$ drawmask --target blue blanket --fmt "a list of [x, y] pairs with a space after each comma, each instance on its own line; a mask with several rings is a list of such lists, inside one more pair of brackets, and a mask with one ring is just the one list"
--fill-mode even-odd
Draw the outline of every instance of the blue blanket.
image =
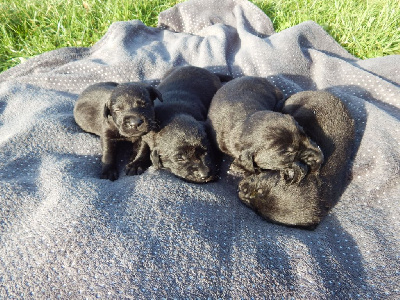
[[[107, 298], [111, 299], [210, 298], [258, 299], [262, 298], [347, 299], [394, 299], [400, 297], [400, 176], [400, 56], [396, 55], [364, 60], [359, 60], [348, 53], [316, 23], [308, 21], [275, 34], [270, 18], [247, 0], [189, 0], [161, 13], [158, 28], [147, 27], [139, 20], [113, 23], [102, 39], [91, 48], [66, 48], [44, 53], [0, 74], [0, 298]], [[101, 81], [145, 81], [155, 85], [170, 67], [189, 64], [234, 76], [251, 75], [267, 77], [288, 96], [303, 90], [328, 90], [345, 101], [356, 122], [356, 139], [351, 181], [338, 203], [314, 232], [267, 223], [238, 199], [236, 180], [223, 172], [219, 181], [207, 184], [189, 184], [166, 172], [151, 168], [140, 176], [124, 176], [122, 168], [127, 158], [121, 157], [121, 178], [114, 182], [99, 179], [101, 150], [98, 137], [84, 132], [75, 124], [72, 111], [79, 93], [89, 85]]]

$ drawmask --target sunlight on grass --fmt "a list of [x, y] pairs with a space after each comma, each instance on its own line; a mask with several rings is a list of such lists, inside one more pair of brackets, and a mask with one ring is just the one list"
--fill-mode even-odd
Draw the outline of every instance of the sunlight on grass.
[[277, 32], [311, 19], [320, 25], [345, 48], [352, 54], [362, 59], [393, 54], [400, 54], [400, 1], [396, 0], [387, 0], [383, 1], [377, 0], [364, 1], [342, 0], [326, 1], [296, 0], [274, 1], [252, 0], [252, 2], [264, 10], [269, 16], [273, 22]]
[[[12, 1], [0, 0], [0, 71], [5, 70], [32, 56], [61, 47], [90, 47], [102, 37], [113, 22], [126, 20], [139, 19], [149, 26], [157, 26], [157, 17], [160, 12], [184, 0], [53, 0], [46, 1], [40, 0], [18, 0]], [[307, 20], [313, 20], [319, 24], [352, 54], [362, 59], [372, 57], [394, 54], [400, 54], [400, 2], [396, 0], [373, 0], [365, 1], [343, 0], [324, 1], [300, 0], [270, 1], [259, 0], [251, 0], [267, 14], [273, 22], [277, 32]]]

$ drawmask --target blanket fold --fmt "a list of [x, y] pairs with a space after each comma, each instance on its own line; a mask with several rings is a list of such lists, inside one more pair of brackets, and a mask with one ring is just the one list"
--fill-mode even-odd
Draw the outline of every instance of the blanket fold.
[[[352, 56], [317, 24], [311, 21], [275, 33], [270, 19], [256, 6], [245, 0], [189, 0], [161, 13], [158, 28], [147, 27], [139, 20], [113, 23], [102, 39], [91, 48], [65, 48], [44, 53], [0, 74], [0, 298], [110, 298], [225, 298], [388, 299], [399, 298], [400, 167], [400, 55], [363, 60]], [[103, 81], [144, 81], [156, 85], [170, 67], [189, 64], [236, 77], [247, 75], [267, 77], [288, 96], [303, 90], [328, 90], [343, 100], [356, 122], [356, 138], [351, 181], [339, 202], [316, 230], [311, 232], [268, 223], [240, 202], [237, 193], [237, 179], [226, 174], [226, 161], [219, 181], [206, 184], [187, 183], [165, 172], [151, 168], [140, 176], [125, 176], [122, 168], [129, 155], [121, 157], [121, 178], [114, 182], [99, 179], [101, 150], [98, 137], [82, 131], [73, 120], [73, 106], [80, 92], [91, 84]]]

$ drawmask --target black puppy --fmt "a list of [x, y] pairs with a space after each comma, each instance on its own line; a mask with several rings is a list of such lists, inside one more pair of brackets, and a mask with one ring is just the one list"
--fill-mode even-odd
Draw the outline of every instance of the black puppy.
[[163, 95], [163, 103], [155, 106], [156, 119], [159, 123], [159, 131], [148, 134], [144, 138], [151, 150], [150, 158], [155, 167], [165, 169], [175, 175], [188, 181], [197, 183], [208, 182], [214, 179], [217, 171], [217, 164], [214, 154], [215, 150], [209, 138], [206, 121], [209, 105], [214, 94], [221, 87], [221, 81], [218, 76], [202, 68], [191, 66], [175, 67], [166, 74], [157, 88]]
[[215, 94], [209, 110], [208, 117], [213, 128], [215, 138], [221, 151], [235, 158], [229, 169], [235, 173], [248, 174], [256, 173], [261, 170], [279, 170], [282, 178], [291, 183], [300, 181], [308, 171], [317, 173], [323, 160], [322, 152], [314, 142], [309, 139], [295, 120], [291, 116], [272, 111], [283, 96], [280, 90], [272, 85], [266, 78], [246, 76], [230, 81]]
[[[114, 180], [118, 179], [118, 172], [116, 162], [116, 146], [118, 141], [124, 140], [134, 143], [135, 147], [139, 148], [138, 152], [142, 151], [141, 140], [141, 136], [156, 128], [155, 117], [153, 101], [157, 98], [162, 101], [161, 95], [156, 88], [140, 83], [126, 83], [120, 84], [113, 82], [102, 82], [90, 86], [81, 93], [74, 107], [74, 117], [76, 122], [83, 130], [100, 136], [102, 149], [102, 169], [101, 178], [105, 179]], [[140, 172], [140, 165], [136, 164], [127, 164], [126, 171], [129, 175]]]
[[315, 228], [338, 200], [345, 189], [349, 176], [349, 166], [354, 144], [354, 121], [340, 99], [327, 92], [321, 91], [308, 91], [295, 94], [285, 101], [282, 112], [292, 115], [310, 137], [320, 146], [326, 160], [321, 167], [319, 174], [309, 174], [297, 185], [289, 185], [279, 180], [279, 175], [275, 172], [265, 172], [244, 178], [239, 184], [239, 196], [242, 201], [268, 220], [277, 223], [292, 226], [304, 227], [310, 229]]

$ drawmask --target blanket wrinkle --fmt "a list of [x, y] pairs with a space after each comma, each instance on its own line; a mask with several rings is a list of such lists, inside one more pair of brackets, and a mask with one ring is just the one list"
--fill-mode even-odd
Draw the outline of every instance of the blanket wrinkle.
[[[260, 299], [264, 298], [347, 299], [396, 299], [400, 297], [399, 229], [400, 225], [400, 54], [363, 60], [351, 55], [314, 21], [308, 21], [276, 33], [270, 19], [258, 7], [246, 0], [188, 0], [160, 13], [158, 28], [147, 27], [139, 20], [114, 23], [96, 44], [88, 48], [63, 48], [41, 54], [0, 74], [0, 298], [25, 298], [116, 299], [189, 298]], [[120, 178], [114, 182], [99, 179], [101, 151], [98, 137], [82, 131], [73, 119], [73, 106], [80, 92], [89, 85], [104, 81], [143, 81], [156, 86], [167, 70], [179, 65], [193, 65], [236, 77], [247, 75], [266, 77], [284, 92], [285, 98], [303, 90], [326, 90], [341, 98], [355, 120], [356, 136], [350, 182], [337, 204], [313, 232], [271, 224], [242, 204], [237, 195], [238, 178], [226, 174], [230, 158], [224, 157], [219, 181], [198, 185], [185, 182], [164, 171], [151, 167], [141, 176], [125, 176], [122, 169], [130, 155], [128, 148], [121, 148]]]
[[238, 22], [243, 22], [250, 33], [254, 35], [267, 36], [271, 35], [275, 32], [271, 21], [257, 6], [246, 0], [226, 1], [222, 1], [217, 3], [213, 3], [209, 1], [205, 2], [201, 0], [194, 0], [181, 3], [160, 13], [158, 20], [158, 26], [167, 29], [177, 32], [183, 32], [193, 34], [198, 34], [202, 29], [218, 23], [238, 28], [242, 26], [237, 26]]

